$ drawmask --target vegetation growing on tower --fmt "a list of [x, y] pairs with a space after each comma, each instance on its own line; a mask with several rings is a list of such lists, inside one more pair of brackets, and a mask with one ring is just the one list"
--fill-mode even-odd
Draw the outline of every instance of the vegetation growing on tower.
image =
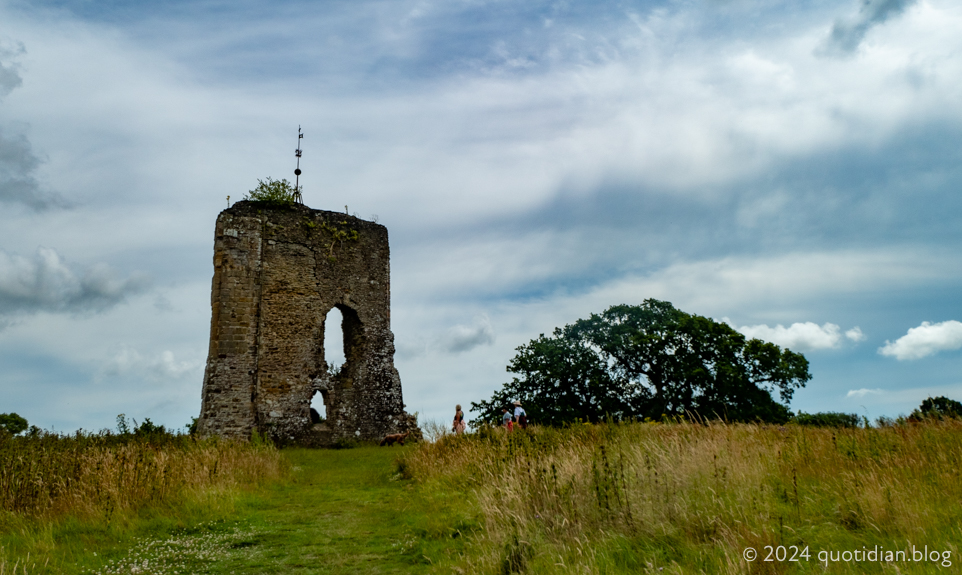
[[286, 179], [275, 180], [269, 177], [265, 180], [258, 180], [258, 185], [245, 196], [243, 200], [265, 203], [278, 206], [293, 206], [300, 188], [289, 183]]

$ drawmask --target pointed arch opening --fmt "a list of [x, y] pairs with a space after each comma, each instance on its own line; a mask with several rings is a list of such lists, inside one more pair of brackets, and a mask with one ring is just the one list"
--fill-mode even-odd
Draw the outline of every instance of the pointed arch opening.
[[357, 311], [343, 304], [336, 304], [328, 313], [324, 321], [324, 355], [328, 373], [328, 378], [331, 382], [353, 378], [358, 365], [362, 363], [365, 351], [365, 333]]
[[346, 361], [346, 352], [344, 333], [344, 316], [338, 306], [334, 306], [328, 313], [324, 321], [324, 337], [323, 341], [324, 349], [324, 355], [328, 372], [334, 375], [338, 374], [343, 368]]
[[344, 416], [351, 417], [351, 413], [344, 410], [346, 400], [350, 406], [352, 386], [364, 370], [366, 349], [366, 338], [365, 331], [357, 311], [344, 304], [335, 304], [323, 318], [322, 331], [323, 338], [317, 350], [319, 355], [323, 354], [318, 360], [319, 373], [312, 378], [312, 387], [310, 405], [310, 419], [316, 431], [324, 432], [337, 429], [343, 422]]
[[313, 395], [310, 406], [310, 415], [312, 424], [316, 424], [325, 423], [327, 420], [327, 403], [326, 392], [318, 390], [313, 393]]

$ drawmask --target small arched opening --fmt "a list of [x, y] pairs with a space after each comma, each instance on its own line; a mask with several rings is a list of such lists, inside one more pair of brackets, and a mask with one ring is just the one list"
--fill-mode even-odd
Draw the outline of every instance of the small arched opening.
[[327, 419], [326, 393], [319, 390], [314, 392], [311, 403], [310, 410], [311, 423], [314, 424], [325, 423]]

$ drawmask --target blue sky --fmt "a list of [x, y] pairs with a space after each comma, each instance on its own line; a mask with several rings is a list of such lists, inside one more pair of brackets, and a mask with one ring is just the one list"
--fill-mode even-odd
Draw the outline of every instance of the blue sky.
[[0, 412], [16, 411], [35, 424], [64, 431], [110, 427], [118, 413], [180, 427], [198, 412], [209, 331], [213, 225], [218, 212], [266, 177], [291, 177], [297, 125], [304, 126], [304, 201], [313, 208], [349, 211], [387, 225], [392, 241], [393, 322], [406, 404], [424, 419], [447, 419], [455, 404], [485, 399], [510, 376], [504, 370], [517, 345], [611, 305], [657, 298], [807, 354], [813, 378], [791, 406], [806, 411], [840, 410], [874, 417], [907, 413], [930, 394], [962, 399], [962, 33], [962, 6], [947, 0], [830, 2], [730, 1], [609, 2], [408, 1], [278, 2], [0, 2]]

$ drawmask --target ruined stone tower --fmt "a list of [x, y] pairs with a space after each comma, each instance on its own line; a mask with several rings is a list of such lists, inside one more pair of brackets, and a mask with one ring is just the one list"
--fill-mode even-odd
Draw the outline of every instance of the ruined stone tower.
[[[210, 346], [203, 386], [203, 401], [198, 426], [199, 435], [249, 439], [253, 430], [267, 433], [279, 441], [321, 446], [345, 439], [372, 440], [411, 428], [414, 419], [405, 414], [399, 375], [393, 364], [394, 343], [390, 325], [390, 289], [388, 233], [386, 227], [344, 214], [310, 209], [302, 205], [278, 206], [244, 200], [221, 212], [216, 222]], [[324, 351], [325, 318], [334, 307], [341, 311], [345, 361], [339, 372], [329, 370]], [[315, 394], [322, 395], [328, 422], [311, 424], [310, 404]]]

